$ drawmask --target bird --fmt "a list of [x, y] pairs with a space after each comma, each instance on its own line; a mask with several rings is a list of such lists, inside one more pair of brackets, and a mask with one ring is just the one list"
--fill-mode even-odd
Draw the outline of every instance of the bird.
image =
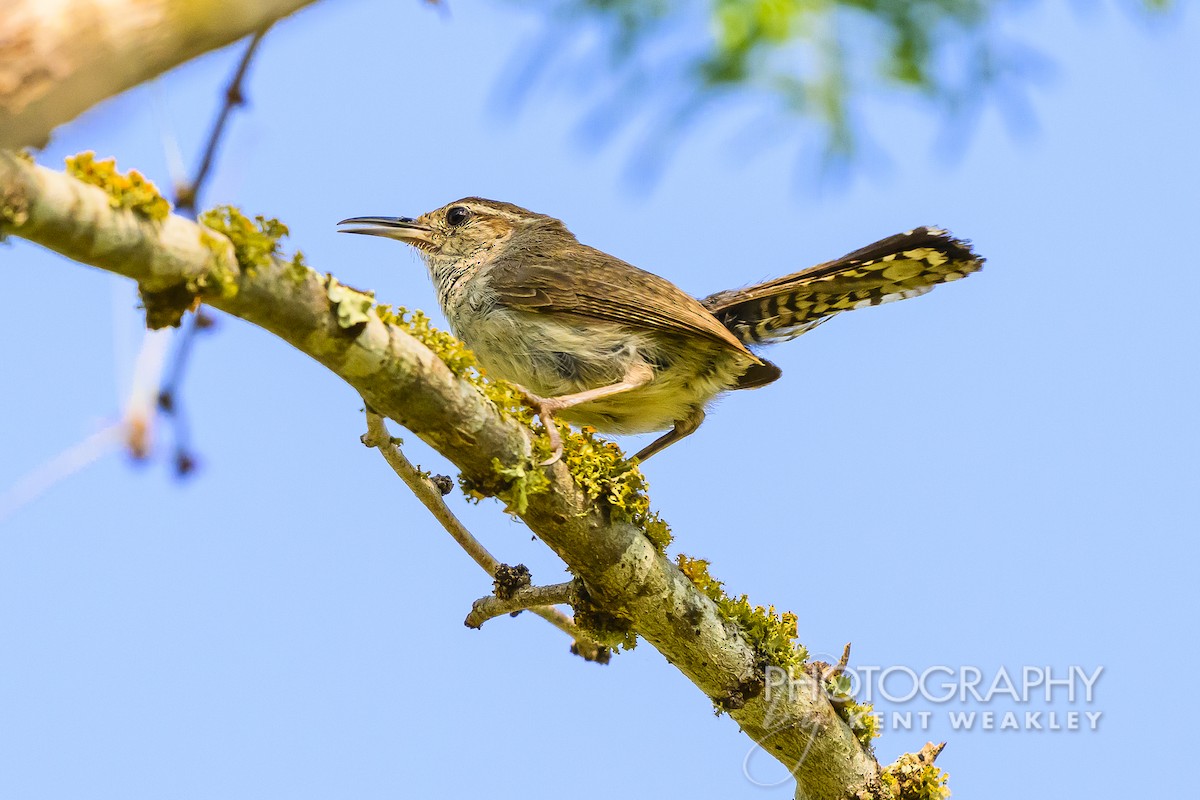
[[546, 466], [559, 460], [564, 449], [555, 419], [609, 433], [628, 434], [667, 431], [633, 456], [639, 463], [698, 430], [713, 399], [727, 391], [762, 387], [780, 378], [781, 370], [758, 353], [763, 346], [795, 338], [843, 312], [916, 296], [980, 270], [984, 262], [968, 243], [937, 227], [920, 227], [888, 237], [836, 259], [772, 280], [696, 299], [666, 279], [578, 241], [561, 220], [505, 202], [469, 196], [417, 217], [364, 216], [338, 222], [340, 232], [387, 237], [414, 246], [428, 269], [443, 313], [454, 334], [472, 350], [486, 374], [514, 383], [546, 428], [552, 452]]

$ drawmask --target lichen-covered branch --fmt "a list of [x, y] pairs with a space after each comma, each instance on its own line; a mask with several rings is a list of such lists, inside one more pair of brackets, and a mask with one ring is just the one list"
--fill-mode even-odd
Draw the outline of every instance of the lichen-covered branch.
[[[256, 225], [234, 213], [205, 217], [229, 237], [171, 214], [156, 220], [138, 210], [145, 203], [33, 164], [13, 154], [0, 152], [0, 234], [20, 236], [71, 258], [138, 281], [151, 323], [168, 324], [191, 305], [201, 301], [266, 329], [319, 362], [358, 391], [372, 407], [421, 437], [460, 469], [463, 482], [478, 494], [499, 496], [569, 567], [581, 588], [575, 621], [591, 634], [629, 644], [638, 635], [654, 646], [755, 742], [795, 774], [798, 797], [827, 800], [856, 796], [893, 797], [879, 764], [822, 692], [771, 692], [765, 678], [766, 666], [796, 666], [800, 656], [778, 649], [779, 619], [724, 596], [719, 585], [692, 561], [687, 574], [662, 554], [662, 523], [646, 511], [637, 490], [640, 474], [587, 432], [568, 436], [566, 457], [549, 468], [535, 466], [545, 453], [545, 442], [513, 405], [504, 404], [504, 387], [485, 388], [462, 367], [467, 357], [417, 321], [375, 304], [374, 298], [309, 269], [300, 257], [282, 259], [273, 236], [283, 226], [267, 219]], [[437, 355], [418, 336], [442, 350]]]
[[201, 54], [219, 48], [262, 29], [314, 0], [5, 0], [0, 28], [0, 147], [41, 146], [55, 127], [71, 120], [95, 104], [158, 75]]

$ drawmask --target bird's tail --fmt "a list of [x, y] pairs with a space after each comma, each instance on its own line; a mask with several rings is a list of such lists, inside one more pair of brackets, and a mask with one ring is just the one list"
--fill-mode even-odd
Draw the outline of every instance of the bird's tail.
[[724, 291], [702, 299], [702, 304], [745, 344], [762, 344], [788, 340], [804, 333], [837, 313], [924, 294], [938, 284], [960, 279], [982, 267], [984, 259], [974, 254], [968, 242], [954, 238], [944, 229], [921, 227], [877, 242], [840, 258], [791, 275], [741, 289]]

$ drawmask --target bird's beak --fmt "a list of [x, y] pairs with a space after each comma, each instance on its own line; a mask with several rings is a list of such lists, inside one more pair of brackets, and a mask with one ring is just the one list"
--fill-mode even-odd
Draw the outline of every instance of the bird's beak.
[[422, 224], [411, 218], [399, 217], [370, 216], [345, 219], [338, 223], [339, 226], [349, 226], [341, 228], [339, 232], [373, 235], [396, 239], [417, 246], [432, 244], [432, 228]]

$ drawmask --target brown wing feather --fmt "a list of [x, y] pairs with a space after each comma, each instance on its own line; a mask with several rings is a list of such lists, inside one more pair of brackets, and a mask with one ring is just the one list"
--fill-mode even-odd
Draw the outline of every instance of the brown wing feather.
[[745, 354], [756, 363], [761, 363], [738, 338], [696, 300], [667, 280], [589, 247], [576, 245], [569, 254], [525, 252], [496, 264], [488, 273], [488, 284], [499, 302], [508, 307], [526, 311], [564, 313], [689, 336], [699, 335]]
[[800, 335], [829, 317], [840, 312], [923, 294], [938, 284], [958, 279], [980, 269], [985, 261], [973, 253], [968, 243], [954, 238], [943, 229], [920, 228], [886, 238], [840, 258], [797, 273], [743, 289], [722, 292], [701, 300], [702, 304], [743, 341], [751, 344], [785, 340]]

